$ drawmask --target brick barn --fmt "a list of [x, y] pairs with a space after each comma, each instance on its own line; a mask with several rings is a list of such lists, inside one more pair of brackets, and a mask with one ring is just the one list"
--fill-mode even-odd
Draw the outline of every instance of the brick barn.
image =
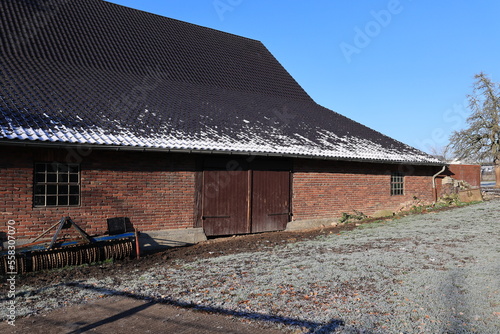
[[103, 234], [107, 229], [106, 218], [127, 217], [132, 225], [150, 237], [152, 243], [198, 240], [206, 236], [232, 235], [285, 229], [291, 224], [338, 217], [344, 212], [361, 211], [369, 216], [383, 210], [397, 210], [416, 197], [425, 203], [434, 201], [434, 176], [441, 171], [443, 164], [426, 154], [317, 104], [286, 71], [261, 42], [97, 0], [77, 1], [12, 1], [0, 0], [1, 27], [0, 148], [0, 231], [5, 231], [9, 219], [17, 223], [19, 239], [29, 239], [41, 233], [64, 216], [69, 216], [91, 234]]

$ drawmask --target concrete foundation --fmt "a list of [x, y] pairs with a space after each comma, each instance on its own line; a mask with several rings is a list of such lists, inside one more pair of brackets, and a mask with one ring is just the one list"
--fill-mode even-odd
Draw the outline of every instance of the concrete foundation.
[[325, 219], [319, 219], [307, 220], [293, 221], [288, 223], [287, 226], [286, 231], [297, 231], [311, 229], [336, 226], [339, 224], [338, 219], [339, 218], [327, 218]]
[[206, 236], [202, 228], [191, 228], [187, 229], [165, 230], [159, 231], [141, 232], [139, 238], [141, 252], [147, 252], [162, 249], [195, 244], [207, 240]]

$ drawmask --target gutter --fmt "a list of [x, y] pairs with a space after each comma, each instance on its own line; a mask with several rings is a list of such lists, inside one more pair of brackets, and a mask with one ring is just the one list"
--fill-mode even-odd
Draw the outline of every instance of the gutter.
[[433, 191], [434, 201], [435, 203], [437, 200], [437, 194], [436, 177], [440, 175], [443, 171], [444, 172], [447, 166], [445, 164], [440, 171], [433, 175], [432, 180]]

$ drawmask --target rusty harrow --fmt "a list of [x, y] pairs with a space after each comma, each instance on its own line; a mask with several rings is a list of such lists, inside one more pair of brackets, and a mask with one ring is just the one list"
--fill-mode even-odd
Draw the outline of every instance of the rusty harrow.
[[[110, 259], [118, 260], [139, 255], [138, 232], [124, 233], [110, 236], [90, 237], [67, 216], [50, 228], [58, 227], [57, 231], [49, 245], [45, 242], [35, 242], [47, 233], [50, 229], [46, 231], [31, 243], [19, 247], [14, 255], [4, 251], [0, 253], [0, 275], [19, 274], [23, 274], [27, 272], [31, 272], [98, 262]], [[58, 242], [57, 236], [61, 230], [72, 226], [76, 228], [83, 238], [83, 242], [74, 240]]]

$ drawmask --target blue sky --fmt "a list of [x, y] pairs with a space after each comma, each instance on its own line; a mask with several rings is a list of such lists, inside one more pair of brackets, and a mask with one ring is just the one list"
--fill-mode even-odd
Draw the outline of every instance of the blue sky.
[[500, 2], [496, 0], [467, 1], [395, 0], [315, 0], [311, 1], [299, 0], [278, 1], [262, 0], [113, 0], [114, 3], [262, 41], [280, 62], [316, 102], [400, 141], [426, 151], [446, 145], [451, 131], [465, 128], [468, 114], [466, 96], [472, 92], [473, 76], [483, 70], [495, 81], [500, 81]]

